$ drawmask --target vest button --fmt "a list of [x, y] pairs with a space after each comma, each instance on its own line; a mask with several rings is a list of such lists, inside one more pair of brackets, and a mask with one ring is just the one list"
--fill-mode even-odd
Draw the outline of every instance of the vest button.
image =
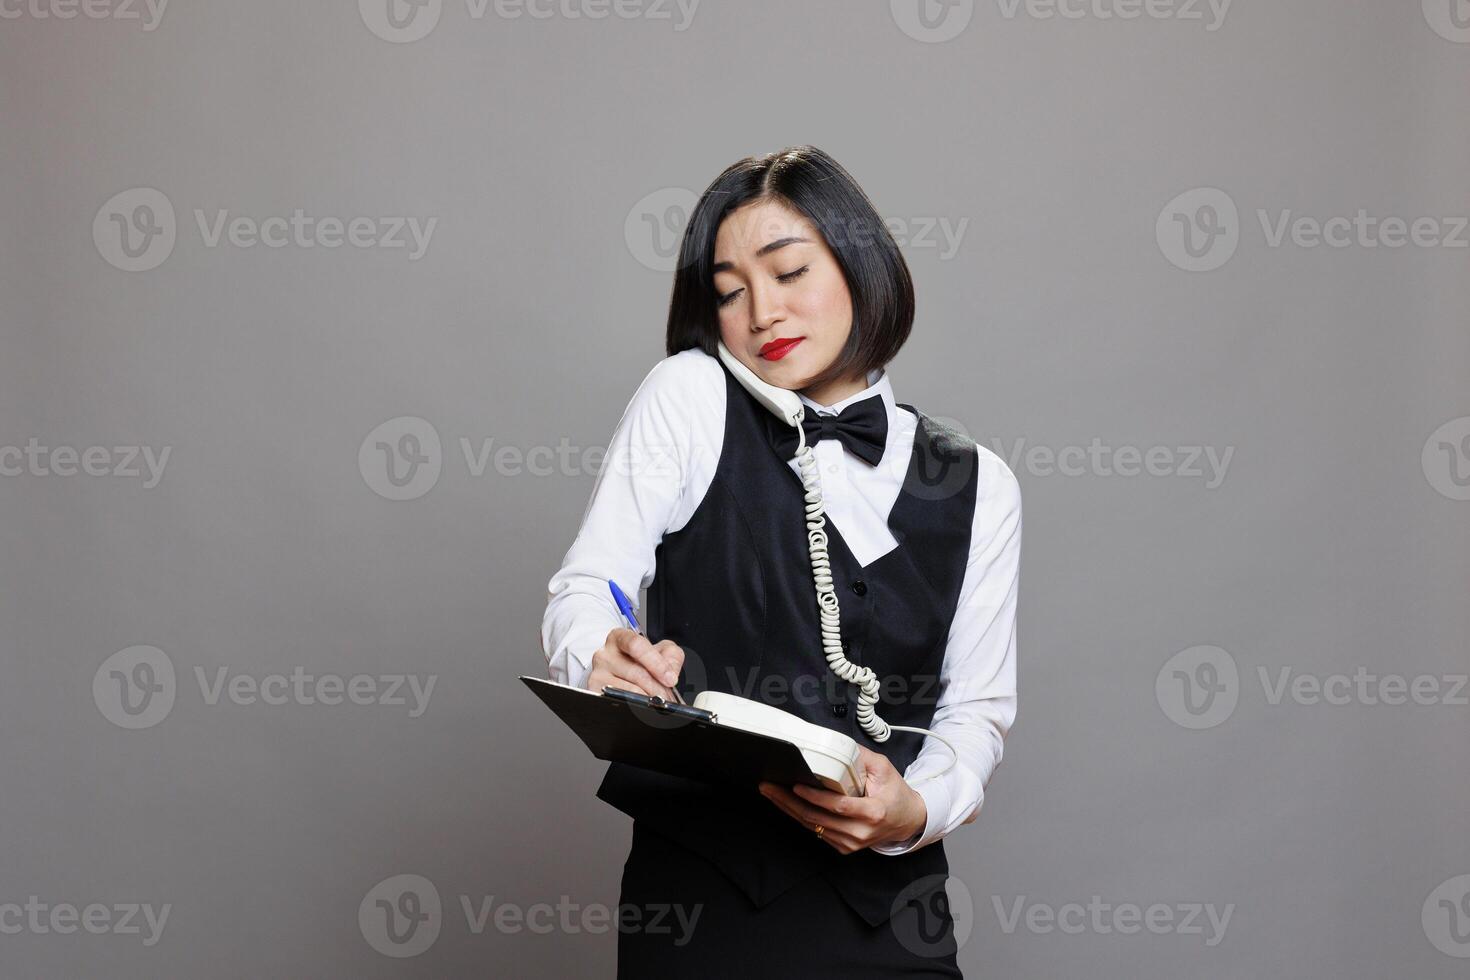
[[846, 638], [841, 641], [841, 648], [845, 654], [849, 649], [849, 642]]
[[841, 703], [832, 705], [832, 712], [835, 717], [842, 718], [846, 718], [848, 711], [848, 705], [845, 703]]
[[861, 580], [854, 581], [851, 587], [853, 592], [858, 595], [861, 596], [866, 594], [867, 588], [865, 582]]

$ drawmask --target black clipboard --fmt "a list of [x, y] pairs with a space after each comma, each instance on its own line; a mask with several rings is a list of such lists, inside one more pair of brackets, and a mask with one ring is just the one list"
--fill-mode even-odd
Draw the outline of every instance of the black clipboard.
[[796, 745], [788, 741], [717, 724], [710, 712], [607, 686], [599, 693], [521, 674], [520, 679], [586, 744], [596, 758], [741, 791], [753, 788], [761, 780], [787, 786], [797, 783], [823, 788]]

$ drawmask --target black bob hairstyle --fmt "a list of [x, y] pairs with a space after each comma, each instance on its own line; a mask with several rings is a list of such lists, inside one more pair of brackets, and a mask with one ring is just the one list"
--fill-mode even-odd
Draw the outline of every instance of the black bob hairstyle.
[[912, 281], [905, 259], [870, 201], [848, 172], [822, 150], [807, 144], [737, 161], [715, 179], [699, 199], [685, 227], [674, 279], [666, 335], [666, 355], [697, 347], [714, 357], [720, 337], [717, 300], [712, 271], [717, 230], [725, 217], [735, 209], [754, 202], [775, 201], [805, 216], [817, 227], [841, 268], [851, 297], [853, 321], [846, 344], [830, 366], [806, 384], [813, 388], [839, 379], [858, 378], [892, 360], [911, 333], [914, 305]]

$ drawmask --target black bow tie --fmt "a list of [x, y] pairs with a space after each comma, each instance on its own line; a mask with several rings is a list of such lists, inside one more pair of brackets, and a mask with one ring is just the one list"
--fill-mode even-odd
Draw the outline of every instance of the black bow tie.
[[[888, 425], [887, 413], [880, 394], [849, 405], [836, 415], [818, 415], [808, 404], [802, 424], [808, 445], [813, 445], [820, 440], [834, 438], [839, 440], [847, 450], [871, 465], [877, 466], [884, 454]], [[786, 460], [794, 455], [798, 440], [795, 428], [771, 416], [772, 445]]]

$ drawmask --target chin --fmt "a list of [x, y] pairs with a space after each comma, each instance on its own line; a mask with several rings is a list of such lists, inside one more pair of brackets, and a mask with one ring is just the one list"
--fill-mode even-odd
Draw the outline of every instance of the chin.
[[759, 357], [758, 362], [761, 366], [758, 375], [772, 384], [792, 390], [799, 390], [809, 373], [797, 365], [790, 364], [792, 354], [779, 361], [771, 362]]

